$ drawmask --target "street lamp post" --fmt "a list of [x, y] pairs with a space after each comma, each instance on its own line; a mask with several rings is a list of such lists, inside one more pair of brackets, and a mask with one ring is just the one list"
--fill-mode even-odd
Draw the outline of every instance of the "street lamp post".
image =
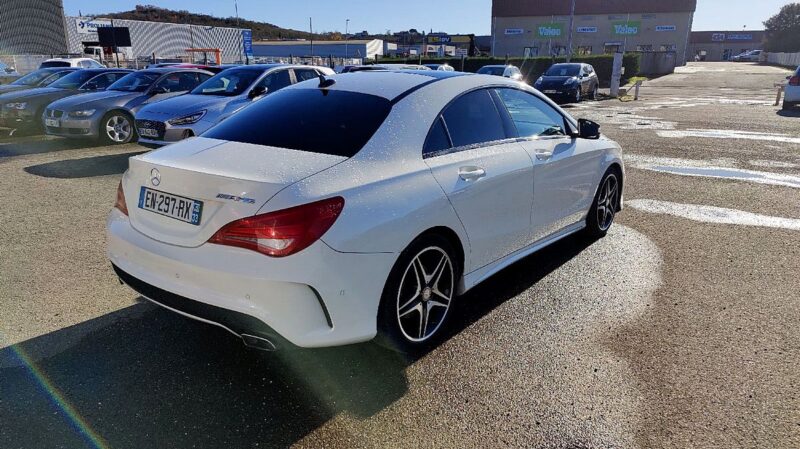
[[348, 57], [348, 47], [349, 27], [349, 23], [350, 19], [346, 19], [346, 23], [345, 40], [345, 59], [349, 58]]
[[569, 27], [569, 31], [567, 51], [566, 61], [571, 63], [571, 58], [573, 51], [573, 38], [574, 20], [575, 12], [576, 0], [572, 0], [571, 5], [571, 9]]
[[[239, 55], [240, 56], [239, 61], [242, 61], [243, 43], [243, 36], [240, 28], [240, 24], [238, 12], [238, 1], [234, 0], [235, 11], [236, 19], [236, 26], [240, 36]], [[249, 56], [248, 59], [247, 63], [249, 63]]]

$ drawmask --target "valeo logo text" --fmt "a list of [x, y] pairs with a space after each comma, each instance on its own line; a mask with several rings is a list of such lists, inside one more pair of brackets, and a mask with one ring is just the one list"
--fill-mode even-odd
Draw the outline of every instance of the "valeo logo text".
[[559, 23], [547, 23], [541, 24], [537, 27], [539, 37], [543, 37], [547, 38], [554, 37], [558, 37], [562, 36], [563, 32], [563, 24]]
[[630, 21], [628, 22], [616, 22], [612, 24], [615, 35], [638, 35], [640, 27], [640, 22], [636, 21]]

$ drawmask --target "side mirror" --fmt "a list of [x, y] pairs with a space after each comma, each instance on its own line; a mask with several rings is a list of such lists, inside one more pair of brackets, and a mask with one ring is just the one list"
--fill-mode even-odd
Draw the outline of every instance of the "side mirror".
[[578, 119], [578, 127], [579, 129], [578, 138], [591, 139], [595, 140], [600, 138], [600, 125], [597, 123], [590, 120], [584, 119]]
[[166, 87], [162, 86], [157, 86], [156, 88], [155, 86], [151, 92], [152, 95], [155, 95], [169, 93], [169, 91]]
[[261, 96], [267, 93], [268, 90], [269, 89], [263, 86], [256, 86], [249, 92], [248, 97], [251, 99]]

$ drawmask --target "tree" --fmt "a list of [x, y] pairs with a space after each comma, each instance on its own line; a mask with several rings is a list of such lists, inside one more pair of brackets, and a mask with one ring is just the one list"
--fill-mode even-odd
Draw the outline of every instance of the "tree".
[[780, 12], [764, 22], [767, 33], [767, 41], [765, 47], [766, 51], [777, 52], [795, 52], [800, 51], [800, 3], [793, 3], [785, 5], [781, 8]]

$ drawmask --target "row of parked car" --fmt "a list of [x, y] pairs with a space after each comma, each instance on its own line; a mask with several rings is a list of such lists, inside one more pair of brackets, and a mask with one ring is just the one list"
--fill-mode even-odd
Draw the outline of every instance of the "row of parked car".
[[[145, 146], [156, 147], [198, 135], [265, 95], [302, 81], [332, 75], [334, 71], [326, 67], [284, 64], [261, 64], [241, 66], [205, 66], [185, 64], [156, 64], [141, 70], [100, 67], [86, 68], [61, 62], [49, 64], [7, 85], [0, 86], [0, 127], [43, 131], [47, 134], [69, 138], [102, 140], [105, 144], [122, 144], [137, 140]], [[594, 70], [588, 64], [556, 64], [536, 81], [535, 87], [551, 97], [578, 101], [587, 96], [596, 97], [598, 82]], [[369, 70], [423, 70], [454, 71], [449, 65], [387, 65], [344, 67], [343, 72]], [[478, 73], [501, 76], [522, 81], [521, 71], [513, 66], [485, 66]]]

